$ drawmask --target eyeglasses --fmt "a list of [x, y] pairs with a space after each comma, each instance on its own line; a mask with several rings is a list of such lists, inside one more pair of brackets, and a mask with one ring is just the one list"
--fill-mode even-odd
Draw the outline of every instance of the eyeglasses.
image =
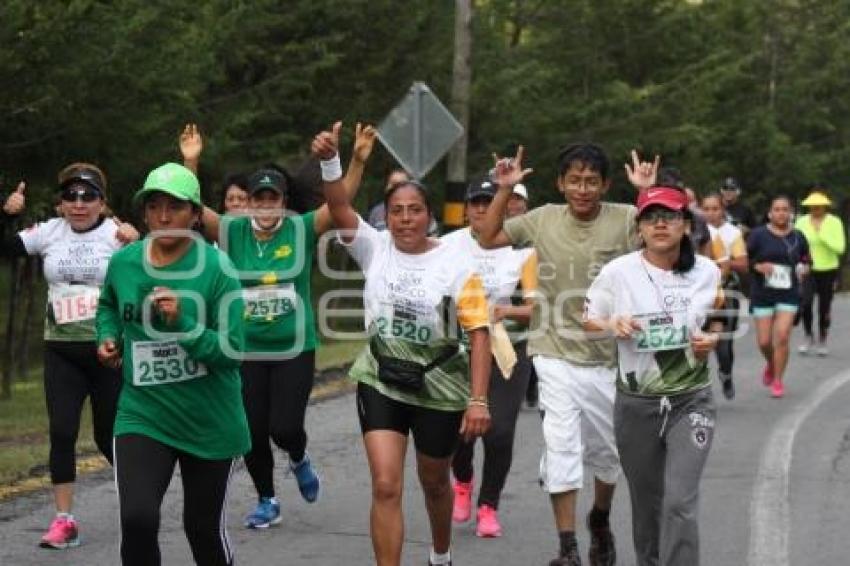
[[101, 198], [101, 194], [93, 189], [83, 188], [68, 188], [63, 190], [60, 196], [61, 200], [65, 202], [75, 202], [79, 200], [88, 203], [93, 202]]
[[588, 190], [598, 190], [602, 188], [603, 184], [603, 179], [599, 176], [590, 176], [586, 177], [570, 176], [565, 179], [565, 183], [567, 187], [577, 189], [584, 188]]
[[673, 210], [665, 208], [653, 208], [643, 213], [639, 218], [640, 222], [646, 223], [652, 225], [656, 224], [660, 220], [664, 221], [667, 224], [671, 224], [681, 222], [684, 218], [684, 214], [680, 211]]

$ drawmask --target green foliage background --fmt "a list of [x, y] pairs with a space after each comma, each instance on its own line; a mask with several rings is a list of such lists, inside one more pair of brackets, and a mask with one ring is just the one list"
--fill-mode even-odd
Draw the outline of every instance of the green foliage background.
[[[210, 201], [223, 175], [275, 159], [294, 167], [303, 160], [312, 135], [335, 119], [377, 121], [402, 97], [413, 80], [424, 80], [447, 103], [451, 80], [454, 2], [421, 0], [212, 0], [204, 2], [60, 0], [5, 0], [0, 7], [0, 75], [0, 183], [7, 190], [21, 177], [30, 181], [31, 213], [45, 214], [57, 171], [71, 160], [100, 163], [110, 176], [112, 207], [127, 216], [131, 195], [151, 168], [166, 160], [177, 160], [176, 137], [183, 123], [196, 120], [206, 136], [201, 175]], [[802, 194], [815, 183], [826, 183], [841, 201], [850, 173], [846, 155], [850, 141], [850, 42], [850, 0], [476, 0], [474, 17], [472, 118], [470, 130], [470, 176], [486, 169], [491, 153], [523, 142], [536, 173], [530, 181], [536, 203], [553, 199], [554, 160], [559, 146], [578, 139], [598, 140], [608, 148], [615, 164], [615, 197], [628, 198], [620, 164], [633, 146], [648, 154], [660, 153], [701, 192], [716, 187], [721, 178], [732, 173], [743, 181], [746, 199], [759, 206], [768, 193]], [[381, 177], [392, 160], [381, 150], [369, 168], [365, 200], [376, 200]], [[427, 181], [438, 189], [443, 184], [444, 167], [437, 168]]]

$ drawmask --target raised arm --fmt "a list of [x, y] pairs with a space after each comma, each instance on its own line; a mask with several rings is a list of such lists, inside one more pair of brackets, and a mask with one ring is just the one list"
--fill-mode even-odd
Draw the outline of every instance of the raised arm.
[[189, 169], [197, 176], [200, 156], [203, 149], [203, 140], [196, 124], [192, 123], [187, 123], [184, 128], [179, 137], [179, 145], [185, 167]]
[[[372, 151], [377, 134], [376, 129], [370, 125], [363, 126], [357, 122], [355, 130], [355, 138], [351, 161], [348, 169], [341, 181], [349, 203], [353, 201], [359, 189], [366, 163]], [[335, 225], [339, 227], [333, 219], [327, 203], [316, 210], [314, 225], [317, 234], [322, 234]], [[339, 134], [337, 130], [334, 147], [338, 149]]]
[[323, 131], [316, 135], [312, 143], [311, 148], [313, 155], [319, 159], [321, 163], [324, 193], [326, 202], [316, 213], [316, 232], [320, 233], [320, 216], [328, 216], [321, 221], [325, 232], [332, 224], [341, 230], [353, 232], [357, 229], [359, 218], [351, 203], [351, 196], [347, 190], [342, 174], [338, 150], [339, 133], [342, 126], [342, 122], [336, 122], [333, 126], [331, 131]]
[[483, 248], [488, 249], [510, 246], [513, 242], [503, 228], [505, 213], [508, 201], [515, 185], [521, 182], [528, 174], [532, 173], [534, 169], [522, 169], [522, 162], [524, 151], [523, 146], [519, 146], [515, 158], [499, 158], [494, 154], [494, 158], [496, 162], [492, 180], [498, 186], [498, 190], [488, 209], [481, 229], [478, 233], [478, 242]]
[[26, 201], [25, 198], [25, 192], [26, 184], [24, 181], [20, 181], [14, 192], [7, 198], [3, 206], [3, 212], [9, 216], [18, 216], [25, 208]]
[[633, 149], [631, 152], [632, 166], [630, 167], [628, 163], [624, 164], [626, 174], [629, 181], [637, 191], [645, 190], [656, 183], [658, 170], [660, 163], [660, 156], [656, 155], [653, 162], [642, 161], [638, 155], [637, 151]]

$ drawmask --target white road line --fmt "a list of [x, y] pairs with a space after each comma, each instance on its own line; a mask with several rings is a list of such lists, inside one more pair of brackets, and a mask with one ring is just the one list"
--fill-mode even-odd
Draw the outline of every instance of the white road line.
[[756, 478], [754, 484], [750, 510], [750, 539], [748, 559], [748, 566], [789, 566], [788, 537], [790, 525], [789, 495], [790, 471], [795, 437], [804, 422], [818, 406], [838, 389], [850, 382], [850, 371], [845, 371], [830, 378], [822, 383], [802, 402], [797, 405], [776, 423], [762, 453]]

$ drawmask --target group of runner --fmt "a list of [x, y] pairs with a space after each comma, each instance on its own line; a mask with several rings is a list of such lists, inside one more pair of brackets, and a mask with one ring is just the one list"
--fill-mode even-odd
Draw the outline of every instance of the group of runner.
[[[566, 202], [529, 209], [522, 146], [514, 157], [496, 158], [492, 172], [470, 184], [466, 196], [467, 228], [435, 238], [430, 189], [398, 170], [390, 174], [381, 205], [364, 221], [351, 205], [376, 139], [375, 129], [357, 124], [351, 162], [342, 172], [338, 123], [312, 140], [312, 155], [320, 162], [325, 203], [313, 211], [301, 206], [300, 188], [286, 170], [273, 165], [225, 178], [219, 212], [204, 205], [196, 173], [204, 144], [196, 126], [188, 124], [179, 139], [184, 165], [169, 163], [152, 170], [133, 199], [149, 235], [140, 241], [137, 229], [108, 215], [105, 174], [94, 165], [76, 162], [59, 173], [60, 216], [9, 237], [4, 254], [43, 256], [49, 290], [45, 334], [45, 389], [50, 425], [50, 468], [57, 513], [40, 544], [57, 549], [79, 544], [79, 530], [72, 513], [75, 444], [85, 397], [91, 398], [96, 444], [114, 467], [120, 505], [122, 564], [159, 565], [159, 508], [177, 462], [180, 466], [185, 499], [184, 528], [197, 564], [234, 564], [233, 550], [225, 527], [227, 490], [236, 460], [242, 455], [257, 492], [257, 506], [243, 519], [246, 528], [262, 529], [281, 522], [270, 441], [284, 451], [302, 498], [315, 503], [321, 492], [321, 479], [307, 449], [306, 410], [313, 383], [317, 343], [310, 277], [317, 239], [331, 229], [364, 274], [364, 326], [369, 342], [350, 370], [372, 483], [370, 530], [377, 564], [399, 565], [403, 543], [402, 480], [408, 437], [412, 435], [432, 536], [429, 565], [451, 564], [451, 525], [473, 518], [474, 440], [483, 438], [484, 459], [475, 514], [477, 536], [500, 537], [499, 502], [511, 465], [516, 420], [533, 372], [537, 376], [544, 445], [539, 480], [551, 499], [559, 549], [550, 566], [581, 565], [575, 504], [586, 464], [594, 473], [594, 502], [585, 522], [590, 533], [589, 564], [615, 565], [617, 548], [608, 520], [620, 468], [630, 487], [637, 564], [699, 564], [697, 509], [700, 477], [713, 440], [715, 412], [707, 359], [716, 349], [723, 395], [734, 398], [732, 335], [737, 327], [739, 296], [747, 287], [765, 367], [762, 378], [775, 397], [782, 397], [790, 330], [802, 298], [819, 297], [819, 337], [814, 342], [811, 303], [803, 300], [802, 318], [809, 340], [800, 351], [825, 355], [831, 300], [845, 233], [823, 190], [802, 202], [812, 212], [792, 223], [790, 198], [773, 197], [766, 226], [756, 227], [733, 178], [700, 201], [671, 173], [633, 153], [625, 173], [636, 190], [636, 206], [603, 201], [611, 182], [610, 160], [601, 146], [573, 143], [559, 153], [557, 185]], [[23, 184], [5, 200], [4, 214], [13, 217], [25, 209]]]

